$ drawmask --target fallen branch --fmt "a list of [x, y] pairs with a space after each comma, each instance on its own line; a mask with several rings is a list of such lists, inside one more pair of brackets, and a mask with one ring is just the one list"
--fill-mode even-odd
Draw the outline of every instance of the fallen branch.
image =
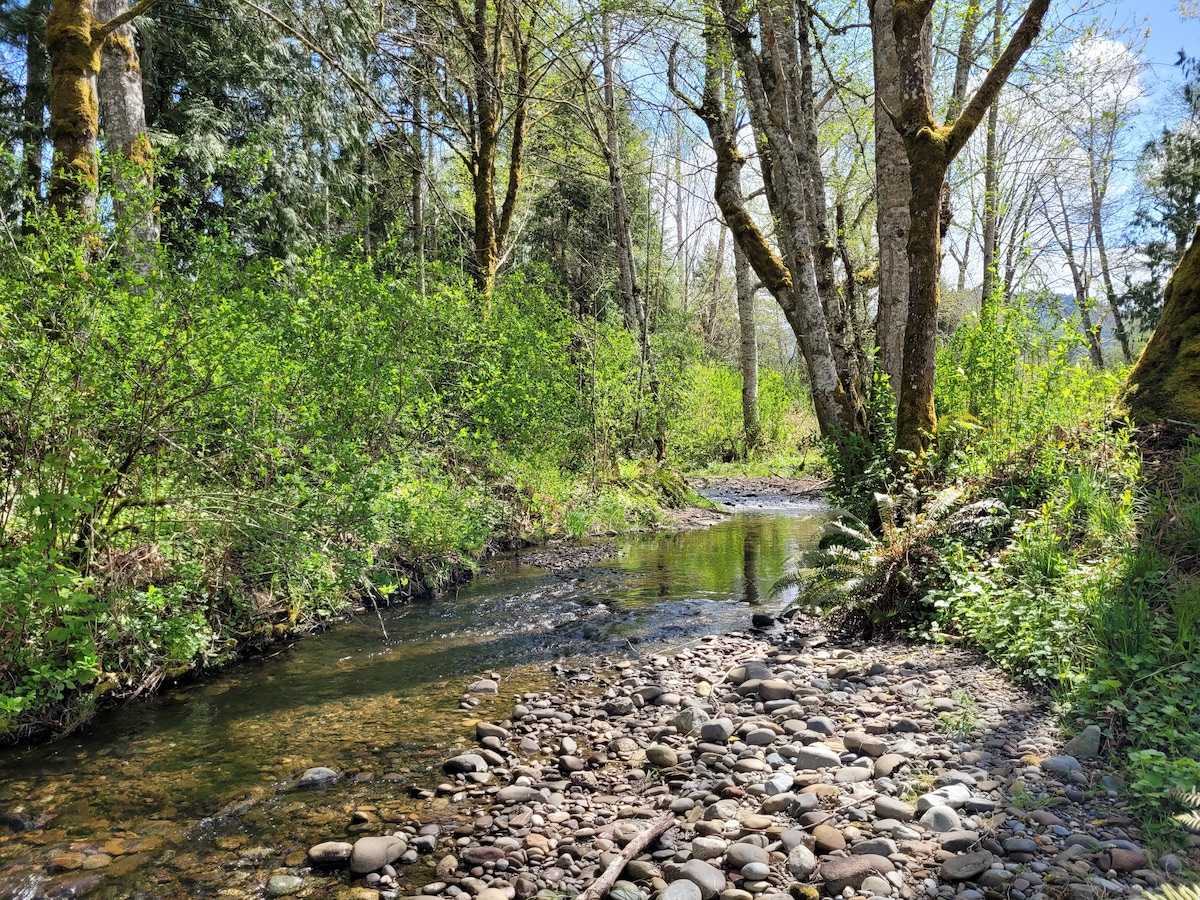
[[650, 827], [640, 833], [629, 842], [619, 855], [590, 886], [577, 896], [576, 900], [602, 900], [611, 889], [628, 863], [640, 854], [648, 845], [674, 825], [675, 819], [673, 815], [668, 815], [653, 823]]

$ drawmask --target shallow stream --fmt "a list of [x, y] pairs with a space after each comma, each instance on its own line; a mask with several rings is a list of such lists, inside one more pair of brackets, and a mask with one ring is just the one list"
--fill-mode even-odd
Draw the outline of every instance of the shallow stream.
[[[455, 595], [366, 615], [263, 657], [235, 665], [206, 683], [174, 689], [104, 715], [90, 734], [31, 749], [0, 753], [0, 898], [71, 897], [120, 898], [255, 897], [274, 867], [299, 864], [311, 843], [345, 836], [351, 811], [367, 809], [386, 823], [454, 816], [443, 797], [431, 798], [442, 760], [470, 742], [476, 717], [505, 719], [517, 693], [551, 686], [550, 662], [568, 666], [670, 650], [704, 635], [746, 628], [753, 611], [773, 612], [784, 601], [770, 598], [770, 588], [789, 557], [812, 542], [828, 512], [816, 502], [766, 495], [738, 498], [735, 514], [707, 529], [621, 538], [613, 557], [581, 568], [549, 572], [514, 557], [490, 560], [485, 573]], [[344, 774], [336, 786], [319, 792], [290, 792], [287, 783], [310, 766], [329, 766]], [[469, 711], [459, 707], [466, 685], [489, 672], [500, 676], [500, 695]], [[379, 825], [367, 822], [363, 833], [378, 833]]]

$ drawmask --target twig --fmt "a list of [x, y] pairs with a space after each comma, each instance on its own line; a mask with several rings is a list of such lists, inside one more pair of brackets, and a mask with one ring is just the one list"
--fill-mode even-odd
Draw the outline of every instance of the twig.
[[631, 861], [646, 847], [658, 837], [675, 824], [674, 815], [667, 815], [633, 838], [614, 861], [610, 864], [599, 878], [577, 896], [576, 900], [602, 900], [613, 886], [626, 866]]

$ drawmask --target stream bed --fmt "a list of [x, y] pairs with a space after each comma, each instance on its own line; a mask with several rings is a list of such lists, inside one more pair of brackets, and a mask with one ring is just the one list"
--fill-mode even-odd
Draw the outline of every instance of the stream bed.
[[[265, 656], [234, 665], [205, 683], [177, 688], [102, 715], [90, 733], [29, 749], [0, 752], [0, 898], [75, 897], [117, 898], [260, 897], [264, 871], [304, 856], [309, 845], [345, 828], [352, 810], [369, 806], [385, 823], [454, 817], [444, 798], [432, 794], [447, 752], [472, 738], [469, 722], [480, 716], [504, 719], [516, 693], [548, 687], [554, 677], [550, 664], [670, 651], [706, 635], [746, 628], [754, 611], [773, 612], [788, 598], [772, 598], [769, 590], [790, 556], [812, 544], [829, 513], [818, 501], [781, 495], [722, 497], [737, 502], [732, 516], [706, 529], [621, 537], [612, 557], [577, 568], [540, 569], [515, 556], [491, 560], [478, 578], [453, 595], [368, 614]], [[290, 790], [294, 778], [312, 766], [328, 766], [343, 774], [338, 784], [319, 793]], [[468, 683], [490, 674], [500, 680], [499, 694], [473, 709], [462, 704]]]

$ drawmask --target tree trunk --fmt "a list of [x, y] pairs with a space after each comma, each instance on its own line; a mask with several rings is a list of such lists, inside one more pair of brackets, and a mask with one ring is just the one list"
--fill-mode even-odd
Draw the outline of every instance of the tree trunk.
[[637, 283], [632, 234], [632, 217], [625, 185], [621, 148], [621, 136], [617, 121], [616, 63], [612, 49], [610, 15], [607, 9], [601, 11], [601, 24], [604, 119], [604, 136], [603, 149], [607, 167], [614, 221], [614, 232], [617, 254], [619, 289], [626, 328], [640, 336], [640, 324], [644, 319], [644, 314], [639, 308], [642, 304], [641, 290]]
[[907, 247], [909, 267], [909, 303], [896, 430], [896, 456], [920, 460], [936, 433], [936, 414], [933, 395], [941, 253], [939, 221], [943, 185], [948, 167], [980, 123], [1018, 61], [1038, 33], [1051, 0], [1032, 0], [1006, 47], [953, 122], [940, 126], [934, 121], [931, 107], [930, 72], [931, 60], [921, 35], [928, 24], [935, 0], [894, 0], [892, 25], [895, 38], [901, 99], [896, 119], [910, 167], [910, 233]]
[[759, 445], [761, 428], [758, 397], [758, 348], [754, 306], [755, 288], [753, 273], [749, 262], [736, 239], [733, 246], [740, 342], [739, 347], [739, 361], [742, 377], [742, 401], [745, 444], [748, 453]]
[[1103, 230], [1102, 207], [1103, 198], [1094, 176], [1090, 179], [1092, 222], [1092, 227], [1101, 268], [1101, 273], [1108, 307], [1113, 317], [1114, 331], [1126, 362], [1132, 362], [1130, 342], [1119, 307], [1111, 276]]
[[997, 157], [998, 101], [989, 107], [985, 148], [984, 197], [982, 248], [983, 271], [980, 299], [980, 318], [989, 318], [995, 315], [998, 305], [995, 297], [999, 263], [998, 254], [999, 186], [999, 161]]
[[95, 39], [98, 23], [93, 14], [91, 0], [53, 0], [46, 27], [46, 43], [50, 58], [51, 83], [50, 98], [50, 132], [54, 149], [49, 194], [52, 207], [63, 217], [90, 221], [94, 216], [98, 190], [98, 162], [97, 153], [98, 107], [96, 80], [100, 68], [101, 42]]
[[903, 141], [889, 114], [896, 114], [901, 106], [894, 34], [892, 30], [892, 0], [875, 0], [870, 4], [875, 80], [875, 142], [877, 213], [876, 226], [879, 249], [879, 282], [875, 336], [878, 369], [887, 375], [897, 401], [902, 372], [904, 336], [908, 305], [908, 271], [907, 248], [911, 191], [908, 160], [905, 154]]
[[23, 216], [27, 215], [40, 201], [42, 184], [43, 147], [46, 135], [45, 118], [47, 91], [48, 58], [44, 35], [44, 16], [47, 10], [47, 0], [31, 0], [27, 15], [25, 32], [26, 64], [26, 80], [23, 100], [22, 167], [24, 175], [21, 206]]
[[1142, 424], [1171, 419], [1200, 424], [1200, 225], [1164, 291], [1164, 307], [1159, 323], [1130, 374], [1118, 403], [1136, 424]]
[[[106, 151], [113, 167], [114, 189], [113, 204], [118, 223], [128, 225], [128, 237], [119, 243], [122, 251], [140, 274], [147, 275], [152, 268], [160, 231], [153, 195], [153, 155], [148, 136], [140, 64], [136, 44], [136, 30], [131, 22], [111, 31], [104, 42], [97, 82], [100, 109], [104, 123]], [[127, 0], [95, 0], [97, 14], [103, 22], [113, 19], [128, 9]]]

